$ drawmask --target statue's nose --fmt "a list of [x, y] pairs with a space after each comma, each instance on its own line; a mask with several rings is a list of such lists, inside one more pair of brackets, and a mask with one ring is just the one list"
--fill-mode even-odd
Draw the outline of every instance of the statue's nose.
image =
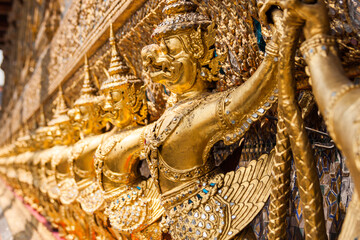
[[106, 111], [112, 111], [113, 109], [113, 107], [110, 101], [105, 101], [105, 103], [103, 107], [103, 110]]
[[76, 121], [80, 121], [81, 119], [80, 113], [78, 112], [76, 112], [75, 115], [74, 120]]
[[156, 44], [153, 44], [146, 46], [142, 49], [141, 54], [141, 56], [144, 68], [146, 68], [154, 62], [158, 54], [159, 48], [160, 47]]

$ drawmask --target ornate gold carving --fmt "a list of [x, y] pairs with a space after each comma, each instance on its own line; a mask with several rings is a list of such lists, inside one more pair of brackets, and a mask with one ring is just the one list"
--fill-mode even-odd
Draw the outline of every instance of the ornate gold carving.
[[[327, 15], [322, 2], [310, 4], [297, 0], [285, 1], [271, 0], [261, 1], [262, 8], [259, 12], [254, 1], [209, 0], [205, 1], [182, 0], [148, 1], [138, 10], [144, 1], [121, 0], [99, 2], [74, 0], [67, 11], [64, 2], [51, 3], [43, 7], [30, 7], [31, 16], [24, 23], [28, 31], [25, 35], [11, 35], [12, 43], [17, 49], [6, 63], [19, 72], [10, 71], [5, 97], [6, 108], [1, 117], [6, 120], [0, 132], [7, 143], [0, 150], [0, 172], [24, 200], [43, 213], [64, 238], [71, 239], [146, 239], [152, 238], [195, 239], [238, 239], [253, 238], [249, 224], [261, 210], [270, 195], [269, 240], [286, 238], [286, 215], [288, 211], [290, 160], [290, 147], [293, 153], [307, 238], [322, 239], [326, 237], [323, 218], [321, 196], [315, 162], [305, 130], [303, 119], [308, 116], [314, 103], [303, 67], [305, 61], [309, 66], [307, 70], [320, 111], [325, 116], [328, 130], [345, 155], [357, 189], [359, 180], [357, 161], [359, 153], [358, 85], [348, 81], [337, 56], [351, 68], [348, 74], [351, 78], [359, 75], [354, 63], [360, 53], [353, 47], [356, 21], [348, 25], [337, 24], [347, 32], [344, 42], [330, 37]], [[229, 167], [231, 160], [236, 161], [243, 142], [257, 127], [270, 125], [270, 119], [277, 119], [277, 137], [275, 150], [259, 157], [248, 159], [241, 154], [241, 168]], [[359, 232], [355, 225], [358, 221], [357, 206], [353, 201], [350, 206], [353, 212], [347, 216], [341, 238], [355, 238]], [[301, 80], [297, 85], [308, 90], [305, 95], [300, 91], [302, 112], [297, 108], [294, 75]], [[268, 8], [273, 25], [262, 27], [263, 35], [259, 34], [258, 17], [264, 18]], [[301, 45], [302, 57], [295, 53], [300, 27], [304, 30], [306, 41]], [[50, 116], [51, 101], [55, 103], [53, 117], [46, 126], [45, 115]], [[110, 47], [105, 43], [110, 18], [115, 23], [110, 25]], [[345, 4], [345, 21], [350, 22], [349, 0]], [[330, 10], [336, 8], [335, 14], [344, 13], [334, 5], [334, 0], [329, 0]], [[259, 154], [261, 146], [255, 144], [249, 149]], [[86, 52], [90, 57], [91, 68], [87, 56], [82, 68], [81, 60]], [[218, 146], [224, 147], [226, 154], [219, 153]], [[58, 94], [49, 96], [61, 84]], [[235, 148], [235, 153], [219, 165], [231, 152]], [[155, 25], [153, 45], [150, 34]], [[332, 17], [332, 26], [337, 21], [340, 17]], [[336, 41], [344, 52], [337, 52]], [[161, 23], [161, 8], [166, 16]], [[264, 136], [255, 131], [261, 141]], [[338, 28], [333, 27], [334, 33], [338, 35]], [[40, 12], [49, 14], [42, 18]], [[23, 6], [33, 6], [26, 2]], [[11, 28], [20, 24], [11, 24]]]
[[113, 227], [121, 232], [125, 232], [132, 233], [141, 231], [161, 217], [163, 213], [159, 194], [151, 178], [148, 181], [142, 181], [138, 186], [134, 185], [131, 187], [127, 186], [125, 191], [119, 191], [119, 195], [111, 197], [113, 199], [105, 210], [105, 214], [109, 217], [110, 223]]
[[[268, 182], [270, 178], [269, 174], [272, 166], [272, 154], [269, 156], [262, 156], [260, 159], [252, 161], [247, 167], [243, 167], [234, 172], [230, 172], [225, 175], [221, 174], [200, 183], [194, 183], [200, 187], [195, 187], [195, 191], [187, 192], [187, 188], [183, 189], [185, 195], [189, 195], [180, 201], [176, 201], [171, 207], [165, 205], [167, 209], [167, 223], [173, 239], [182, 239], [186, 236], [198, 239], [203, 238], [231, 239], [250, 222], [256, 213], [263, 205], [269, 196], [270, 188]], [[169, 194], [163, 194], [163, 201], [170, 203], [167, 199]], [[249, 189], [248, 185], [252, 185]]]
[[[192, 52], [191, 44], [187, 44], [188, 39], [193, 39], [193, 45], [201, 44], [204, 49], [208, 50], [215, 42], [212, 25], [200, 14], [196, 10], [197, 6], [189, 1], [167, 1], [168, 5], [164, 9], [165, 13], [169, 12], [169, 16], [159, 25], [154, 34], [159, 44], [145, 47], [142, 51], [142, 56], [145, 69], [153, 81], [162, 83], [178, 96], [179, 101], [172, 107], [167, 109], [159, 120], [150, 128], [146, 130], [145, 152], [152, 176], [162, 194], [162, 198], [167, 216], [167, 221], [162, 221], [170, 230], [169, 232], [174, 239], [183, 239], [184, 237], [230, 239], [240, 232], [255, 215], [257, 210], [239, 220], [232, 220], [237, 218], [235, 208], [241, 211], [239, 205], [241, 200], [235, 196], [236, 189], [228, 189], [229, 185], [235, 188], [241, 185], [242, 178], [238, 177], [246, 168], [235, 173], [231, 172], [225, 175], [219, 174], [213, 167], [207, 168], [207, 166], [214, 166], [213, 159], [205, 157], [210, 147], [224, 136], [226, 145], [232, 143], [224, 133], [224, 128], [232, 130], [237, 127], [245, 127], [238, 138], [238, 128], [235, 136], [238, 140], [249, 128], [253, 121], [250, 114], [255, 120], [266, 112], [262, 105], [266, 103], [267, 109], [271, 106], [268, 97], [274, 103], [277, 91], [273, 92], [275, 88], [271, 67], [263, 63], [264, 70], [268, 69], [267, 76], [262, 75], [262, 83], [267, 84], [266, 91], [263, 91], [255, 101], [249, 100], [254, 96], [248, 96], [241, 86], [222, 94], [212, 94], [208, 92], [213, 77], [204, 75], [199, 71], [202, 65], [198, 55]], [[251, 195], [256, 197], [249, 204], [264, 202], [270, 192], [270, 188], [257, 188], [263, 193]], [[264, 179], [269, 179], [269, 168], [272, 160], [264, 161], [260, 160], [256, 163], [265, 168], [259, 171], [264, 175]], [[197, 149], [201, 146], [199, 151], [185, 153], [175, 146], [179, 140], [186, 149]], [[247, 81], [248, 86], [254, 86], [258, 84], [257, 74]], [[192, 141], [184, 141], [184, 131], [193, 136]], [[246, 110], [240, 107], [243, 99], [248, 99], [248, 105]], [[269, 56], [266, 60], [275, 65], [276, 61], [274, 57]], [[218, 205], [223, 206], [226, 210], [217, 211]], [[203, 222], [209, 217], [217, 222]], [[206, 57], [214, 57], [215, 50]], [[238, 125], [238, 118], [245, 120]], [[260, 109], [261, 115], [253, 115]], [[196, 221], [196, 226], [191, 225], [191, 221]], [[226, 116], [231, 112], [230, 121]], [[220, 113], [220, 125], [218, 121], [218, 113]], [[186, 164], [182, 165], [183, 159], [186, 159]], [[217, 227], [206, 228], [212, 224]], [[168, 177], [171, 171], [174, 176]], [[251, 189], [245, 186], [244, 191]], [[203, 221], [199, 216], [204, 215]], [[207, 171], [195, 171], [201, 169]], [[192, 22], [188, 23], [190, 17]]]

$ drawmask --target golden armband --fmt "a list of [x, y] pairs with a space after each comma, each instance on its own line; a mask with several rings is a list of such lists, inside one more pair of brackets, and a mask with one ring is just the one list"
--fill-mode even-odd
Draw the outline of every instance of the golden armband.
[[335, 111], [335, 106], [340, 100], [340, 99], [353, 90], [358, 89], [360, 89], [360, 85], [350, 84], [346, 84], [348, 85], [344, 85], [337, 91], [332, 92], [330, 102], [327, 109], [325, 109], [325, 114], [324, 118], [327, 128], [328, 131], [335, 142], [336, 142], [336, 136], [334, 130], [334, 121], [333, 123]]
[[217, 104], [217, 115], [219, 118], [219, 122], [223, 130], [221, 134], [225, 144], [231, 144], [235, 142], [241, 138], [245, 134], [252, 124], [258, 120], [262, 116], [270, 109], [272, 105], [277, 99], [278, 89], [271, 91], [259, 101], [249, 114], [240, 114], [236, 111], [232, 111], [228, 109], [232, 101], [231, 93], [233, 92], [233, 88], [232, 90], [225, 92], [219, 100]]
[[336, 44], [337, 42], [335, 37], [330, 36], [322, 34], [318, 34], [302, 43], [300, 49], [304, 58], [307, 62], [311, 59], [311, 57], [317, 54], [324, 55], [322, 56], [327, 56], [330, 52], [334, 54], [335, 55], [337, 55], [337, 51]]
[[266, 48], [265, 55], [273, 56], [275, 61], [277, 61], [278, 53], [279, 48], [277, 44], [271, 41], [267, 44], [266, 45], [265, 50]]

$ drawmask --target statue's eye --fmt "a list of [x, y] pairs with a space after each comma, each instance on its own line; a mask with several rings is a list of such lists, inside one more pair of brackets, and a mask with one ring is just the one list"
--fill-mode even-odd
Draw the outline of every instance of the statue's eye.
[[168, 54], [168, 48], [164, 40], [165, 39], [162, 39], [160, 45], [160, 49], [163, 54]]
[[170, 38], [166, 40], [165, 39], [165, 44], [167, 47], [167, 48], [169, 55], [174, 56], [175, 56], [181, 52], [182, 52], [182, 45], [179, 39], [177, 38]]

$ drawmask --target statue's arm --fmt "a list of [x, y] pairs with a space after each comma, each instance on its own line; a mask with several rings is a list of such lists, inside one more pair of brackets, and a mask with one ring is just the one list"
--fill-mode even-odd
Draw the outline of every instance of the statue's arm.
[[[325, 119], [328, 131], [335, 142], [347, 158], [347, 163], [350, 169], [360, 172], [360, 95], [360, 85], [356, 85], [347, 78], [340, 61], [336, 53], [335, 46], [323, 44], [318, 44], [317, 46], [313, 46], [311, 51], [308, 47], [303, 49], [305, 56], [307, 56], [307, 62], [310, 72], [313, 92], [320, 111]], [[360, 175], [353, 172], [353, 178], [358, 178], [357, 181], [360, 181]], [[315, 36], [312, 40], [316, 38], [323, 39], [328, 38], [325, 36]], [[357, 190], [360, 192], [360, 185]]]
[[[307, 52], [303, 56], [307, 56], [306, 61], [310, 70], [311, 80], [312, 89], [321, 112], [324, 116], [335, 107], [334, 104], [333, 99], [338, 93], [340, 89], [347, 85], [352, 85], [352, 83], [346, 76], [340, 61], [336, 53], [334, 46], [328, 46], [324, 44], [323, 46], [318, 46], [314, 48], [304, 48], [302, 50]], [[315, 51], [317, 53], [309, 54], [310, 51]], [[321, 48], [325, 48], [328, 50], [321, 50]], [[318, 40], [322, 37], [318, 36]], [[302, 45], [304, 47], [307, 45]]]
[[193, 131], [190, 134], [194, 135], [194, 131], [198, 137], [192, 141], [197, 141], [197, 139], [206, 139], [206, 145], [202, 146], [203, 152], [203, 160], [207, 159], [207, 155], [214, 144], [219, 141], [223, 140], [225, 144], [231, 144], [240, 139], [249, 128], [251, 124], [265, 114], [266, 112], [276, 100], [277, 91], [276, 89], [277, 83], [276, 79], [277, 67], [277, 48], [273, 47], [271, 52], [266, 55], [262, 63], [250, 79], [240, 86], [232, 89], [228, 91], [216, 94], [215, 98], [206, 99], [205, 103], [198, 107], [186, 118], [191, 119], [188, 124], [192, 128], [186, 127], [183, 131]]
[[[310, 4], [295, 0], [293, 4], [285, 6], [292, 17], [295, 17], [303, 23], [303, 29], [304, 35], [307, 40], [301, 45], [301, 51], [308, 65], [311, 78], [310, 81], [316, 101], [325, 120], [328, 131], [336, 144], [340, 148], [347, 159], [347, 164], [351, 172], [355, 182], [360, 182], [360, 106], [360, 85], [356, 86], [348, 79], [337, 55], [336, 40], [329, 35], [330, 31], [330, 26], [328, 16], [328, 10], [323, 0], [318, 0], [316, 3]], [[360, 184], [355, 186], [360, 193]]]
[[225, 109], [226, 110], [225, 114], [229, 115], [230, 121], [240, 119], [253, 113], [271, 96], [275, 94], [273, 93], [277, 86], [276, 76], [277, 68], [277, 61], [278, 57], [271, 54], [267, 54], [262, 63], [254, 74], [245, 83], [240, 86], [236, 88], [229, 94], [227, 99], [228, 103]]
[[143, 150], [144, 132], [146, 127], [141, 127], [134, 130], [131, 130], [130, 134], [126, 134], [122, 138], [121, 136], [116, 140], [112, 143], [106, 143], [102, 149], [104, 154], [104, 159], [116, 159], [116, 165], [117, 165], [115, 169], [119, 169], [122, 171], [127, 171], [132, 168], [132, 166], [136, 165], [139, 160], [139, 153]]
[[[223, 96], [218, 105], [216, 113], [219, 118], [220, 118], [221, 128], [232, 129], [236, 129], [238, 137], [242, 135], [248, 129], [250, 125], [266, 112], [276, 100], [277, 96], [277, 82], [276, 78], [278, 66], [278, 47], [279, 37], [283, 34], [282, 13], [280, 10], [273, 10], [271, 14], [273, 33], [273, 40], [266, 45], [266, 54], [263, 61], [254, 74], [242, 85], [231, 90]], [[227, 141], [225, 136], [225, 138], [225, 144]]]

